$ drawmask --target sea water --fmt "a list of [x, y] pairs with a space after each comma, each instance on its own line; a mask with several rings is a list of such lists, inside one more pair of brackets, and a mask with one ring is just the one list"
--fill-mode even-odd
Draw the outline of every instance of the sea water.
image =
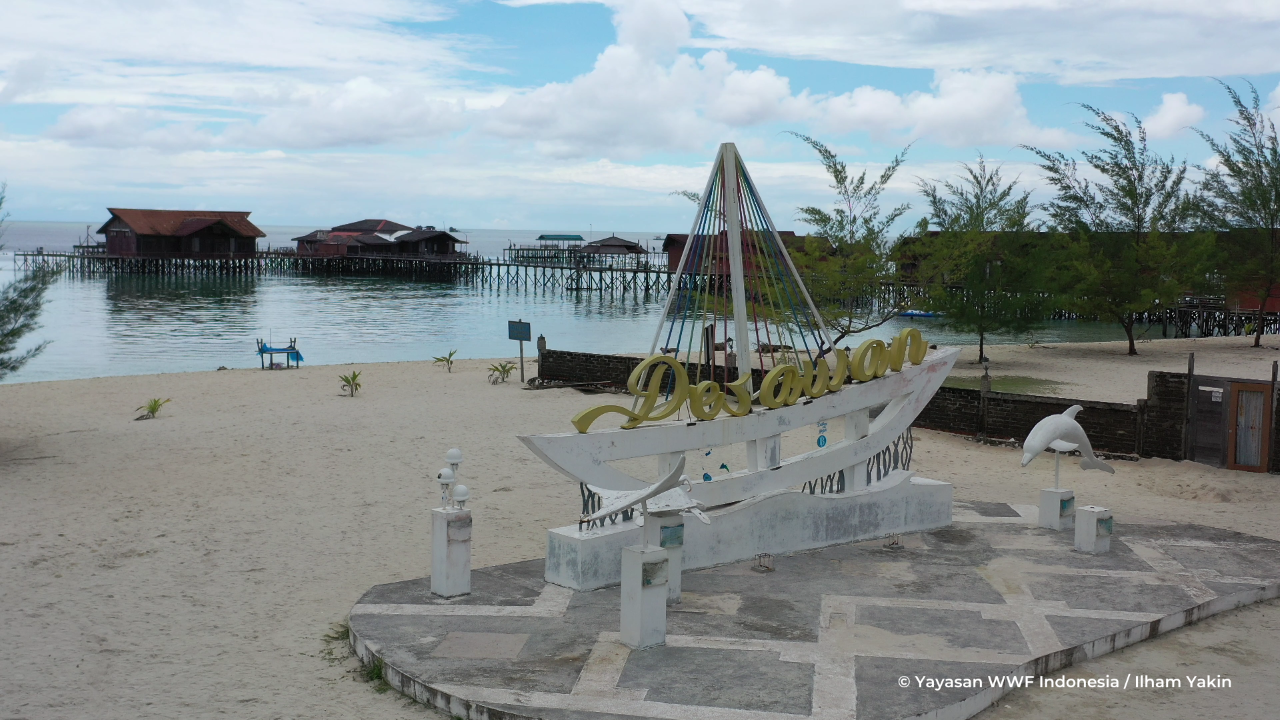
[[[86, 277], [66, 274], [51, 287], [38, 329], [24, 340], [20, 350], [48, 341], [45, 352], [2, 382], [24, 382], [106, 376], [259, 367], [255, 339], [281, 345], [295, 337], [307, 364], [347, 364], [429, 360], [455, 349], [459, 358], [516, 357], [518, 344], [506, 338], [508, 320], [530, 321], [534, 338], [545, 336], [549, 348], [600, 353], [647, 353], [666, 297], [549, 290], [515, 290], [389, 278], [339, 278], [308, 276], [274, 276], [215, 278], [136, 276]], [[4, 239], [8, 250], [43, 247], [50, 252], [69, 249], [84, 223], [13, 223]], [[1040, 342], [1115, 340], [1125, 337], [1117, 325], [1058, 321], [1036, 335]], [[866, 336], [887, 339], [906, 326], [919, 327], [931, 342], [972, 344], [976, 338], [947, 331], [936, 318], [901, 318], [846, 342], [854, 345]], [[509, 243], [529, 243], [540, 231], [464, 230], [457, 234], [471, 239], [471, 250], [493, 257]], [[275, 246], [314, 228], [264, 228]], [[16, 278], [12, 255], [0, 254], [0, 286]], [[657, 233], [618, 233], [629, 239], [651, 244]], [[987, 342], [1020, 342], [1023, 338], [994, 337]], [[53, 225], [66, 225], [44, 234], [29, 232], [29, 225], [46, 232]], [[534, 357], [536, 348], [526, 343], [526, 357]]]

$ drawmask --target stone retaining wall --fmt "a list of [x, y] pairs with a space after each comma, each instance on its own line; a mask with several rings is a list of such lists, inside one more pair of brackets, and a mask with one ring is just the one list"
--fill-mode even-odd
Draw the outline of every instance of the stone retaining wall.
[[[1041, 418], [1078, 404], [1084, 407], [1077, 419], [1088, 434], [1095, 450], [1105, 453], [1184, 460], [1185, 434], [1188, 418], [1188, 374], [1152, 371], [1148, 373], [1147, 396], [1133, 404], [1104, 402], [993, 392], [942, 386], [918, 418], [914, 426], [985, 438], [1021, 441]], [[598, 383], [625, 386], [629, 375], [642, 360], [634, 357], [573, 352], [547, 349], [540, 354], [539, 375], [543, 380], [573, 383]], [[1275, 402], [1269, 471], [1280, 474], [1280, 402]], [[697, 375], [697, 366], [688, 366], [691, 379]], [[736, 368], [729, 368], [730, 381], [737, 378]], [[756, 386], [761, 382], [759, 369], [754, 370]]]

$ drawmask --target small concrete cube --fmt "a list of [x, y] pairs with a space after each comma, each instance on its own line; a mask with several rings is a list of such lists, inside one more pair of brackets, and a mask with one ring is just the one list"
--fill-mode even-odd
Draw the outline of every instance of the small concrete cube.
[[1074, 527], [1075, 507], [1073, 490], [1065, 489], [1043, 489], [1040, 494], [1039, 513], [1039, 527], [1057, 530], [1066, 530]]
[[621, 642], [634, 649], [642, 649], [665, 644], [669, 567], [667, 551], [657, 546], [645, 545], [623, 547], [622, 556], [621, 609]]
[[1077, 551], [1093, 554], [1108, 553], [1110, 549], [1110, 541], [1113, 530], [1113, 520], [1111, 511], [1105, 508], [1089, 505], [1076, 508], [1075, 525], [1075, 540], [1074, 544]]

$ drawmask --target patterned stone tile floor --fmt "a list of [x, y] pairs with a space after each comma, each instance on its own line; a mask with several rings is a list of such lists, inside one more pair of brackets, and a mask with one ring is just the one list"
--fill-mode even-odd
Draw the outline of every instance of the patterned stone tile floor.
[[[619, 589], [578, 593], [543, 582], [541, 560], [474, 570], [471, 595], [448, 602], [433, 596], [427, 578], [374, 586], [350, 612], [353, 647], [365, 662], [383, 662], [385, 678], [400, 692], [459, 716], [476, 718], [774, 720], [808, 718], [883, 720], [915, 717], [968, 718], [1005, 692], [990, 686], [989, 677], [1045, 674], [1231, 608], [1280, 595], [1280, 542], [1185, 523], [1127, 525], [1118, 517], [1110, 554], [1093, 556], [1074, 552], [1072, 533], [1033, 528], [1034, 506], [956, 503], [954, 526], [903, 538], [901, 549], [887, 549], [881, 540], [775, 557], [775, 572], [761, 574], [744, 562], [683, 574], [683, 603], [669, 608], [667, 645], [635, 652], [618, 643]], [[977, 678], [977, 687], [934, 689], [920, 686], [917, 678]]]

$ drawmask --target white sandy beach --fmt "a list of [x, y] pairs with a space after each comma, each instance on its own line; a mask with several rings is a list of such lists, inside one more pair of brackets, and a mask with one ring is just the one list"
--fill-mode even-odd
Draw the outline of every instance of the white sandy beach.
[[[370, 585], [427, 575], [430, 561], [429, 508], [437, 505], [435, 475], [449, 446], [463, 449], [462, 482], [473, 489], [475, 565], [482, 566], [542, 557], [546, 528], [573, 523], [581, 507], [576, 486], [535, 459], [515, 435], [569, 430], [574, 412], [615, 398], [562, 389], [527, 391], [516, 382], [492, 387], [484, 380], [489, 361], [458, 361], [452, 374], [427, 362], [362, 365], [364, 389], [356, 399], [340, 396], [337, 375], [349, 366], [310, 366], [286, 373], [245, 370], [0, 385], [0, 633], [0, 718], [427, 718], [431, 711], [353, 680], [351, 663], [328, 660], [323, 637]], [[1069, 671], [1074, 675], [1134, 672], [1227, 675], [1236, 681], [1230, 691], [1037, 691], [1014, 693], [983, 718], [1048, 718], [1087, 717], [1270, 718], [1280, 695], [1273, 678], [1280, 661], [1280, 605], [1273, 603], [1240, 610]], [[1106, 500], [1118, 522], [1173, 520], [1200, 523], [1280, 539], [1280, 479], [1165, 460], [1118, 463], [1115, 476], [1063, 468], [1077, 494]], [[1197, 352], [1197, 371], [1269, 379], [1278, 339], [1268, 335], [1265, 350], [1252, 350], [1246, 338], [1143, 343], [1134, 359], [1118, 343], [1038, 348], [992, 346], [992, 371], [1068, 381], [1060, 395], [1129, 402], [1144, 394], [1147, 369], [1184, 370], [1188, 350]], [[956, 485], [956, 499], [1033, 503], [1052, 468], [1048, 459], [1018, 468], [1019, 450], [984, 446], [939, 432], [917, 431], [915, 471]], [[134, 422], [134, 409], [151, 397], [172, 398], [157, 420]], [[967, 349], [957, 372], [971, 374], [976, 368]]]

